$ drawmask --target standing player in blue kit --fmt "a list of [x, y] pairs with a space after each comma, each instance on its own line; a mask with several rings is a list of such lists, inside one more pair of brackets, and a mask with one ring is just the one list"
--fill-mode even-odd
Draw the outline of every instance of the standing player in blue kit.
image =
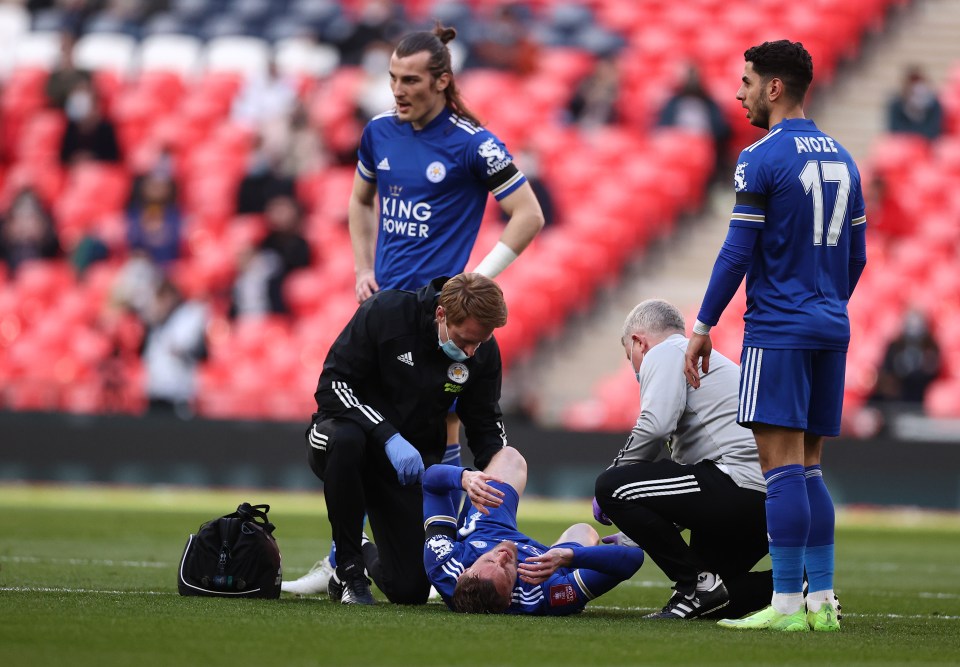
[[[439, 276], [452, 276], [464, 271], [479, 231], [489, 193], [493, 195], [509, 219], [498, 243], [472, 271], [493, 278], [511, 264], [543, 227], [544, 217], [534, 192], [502, 142], [484, 127], [465, 105], [456, 86], [448, 43], [455, 38], [457, 30], [437, 24], [432, 32], [414, 32], [402, 38], [389, 61], [391, 87], [397, 107], [372, 119], [363, 130], [348, 217], [355, 262], [356, 296], [360, 304], [381, 289], [417, 290]], [[329, 554], [300, 579], [282, 583], [283, 591], [304, 595], [325, 592], [336, 562], [334, 547]], [[448, 446], [443, 463], [460, 464], [460, 422], [452, 411], [448, 417]]]
[[[840, 627], [833, 589], [835, 509], [822, 477], [820, 462], [824, 438], [839, 435], [846, 356], [850, 333], [847, 305], [866, 263], [864, 203], [859, 170], [848, 152], [803, 115], [803, 100], [813, 75], [812, 58], [801, 44], [782, 40], [753, 47], [745, 51], [745, 68], [737, 95], [752, 125], [770, 130], [766, 136], [740, 153], [735, 175], [736, 200], [728, 233], [716, 263], [686, 352], [685, 375], [694, 388], [710, 370], [710, 332], [746, 274], [747, 305], [741, 367], [738, 423], [753, 429], [767, 486], [766, 517], [774, 585], [772, 606], [741, 619], [719, 621], [724, 628], [787, 631], [837, 631]], [[809, 593], [803, 597], [804, 569], [809, 579]]]
[[544, 225], [543, 213], [530, 185], [514, 163], [504, 144], [484, 127], [464, 105], [454, 80], [448, 43], [457, 35], [455, 29], [438, 25], [433, 32], [414, 32], [401, 40], [391, 58], [389, 75], [397, 107], [370, 120], [361, 138], [357, 171], [349, 204], [349, 225], [354, 251], [357, 299], [361, 302], [380, 289], [418, 289], [439, 275], [454, 275], [464, 271], [480, 227], [489, 192], [493, 194], [508, 218], [500, 241], [473, 271], [496, 278], [528, 245]]

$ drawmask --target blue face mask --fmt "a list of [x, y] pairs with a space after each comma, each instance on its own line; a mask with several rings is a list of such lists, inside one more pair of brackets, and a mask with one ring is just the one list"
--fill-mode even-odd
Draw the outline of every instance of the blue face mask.
[[438, 332], [438, 342], [441, 349], [451, 360], [459, 362], [465, 361], [470, 357], [454, 343], [450, 337], [446, 322], [445, 320], [444, 323], [445, 331], [449, 340], [441, 343]]

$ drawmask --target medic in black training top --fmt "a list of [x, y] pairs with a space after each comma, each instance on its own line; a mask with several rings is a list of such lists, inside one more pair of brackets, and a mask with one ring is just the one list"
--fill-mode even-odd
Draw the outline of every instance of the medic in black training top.
[[[506, 307], [499, 286], [481, 274], [461, 274], [452, 278], [439, 278], [417, 291], [385, 290], [366, 300], [332, 345], [315, 392], [318, 409], [307, 432], [308, 457], [313, 472], [324, 481], [325, 500], [338, 551], [337, 578], [332, 586], [344, 585], [344, 602], [372, 603], [364, 568], [392, 602], [413, 604], [426, 602], [429, 586], [421, 561], [423, 538], [421, 477], [425, 466], [441, 462], [446, 446], [446, 415], [454, 400], [477, 466], [482, 467], [507, 443], [499, 404], [502, 368], [500, 353], [492, 331], [506, 323]], [[372, 549], [362, 550], [362, 519], [366, 510], [380, 557], [371, 559]]]

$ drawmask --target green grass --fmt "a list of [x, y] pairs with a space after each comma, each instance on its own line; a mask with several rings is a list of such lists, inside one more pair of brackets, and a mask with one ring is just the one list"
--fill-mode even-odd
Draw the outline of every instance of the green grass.
[[[843, 631], [837, 635], [811, 634], [792, 636], [724, 631], [709, 622], [658, 622], [642, 620], [640, 615], [662, 605], [669, 596], [668, 582], [650, 561], [629, 581], [589, 606], [582, 615], [568, 618], [470, 617], [453, 614], [437, 603], [416, 609], [382, 604], [372, 608], [345, 608], [320, 598], [275, 601], [183, 598], [176, 594], [175, 569], [187, 535], [208, 518], [231, 511], [240, 501], [270, 502], [287, 578], [300, 576], [325, 550], [329, 533], [319, 496], [263, 491], [201, 492], [169, 490], [0, 486], [0, 666], [43, 665], [184, 665], [524, 665], [813, 665], [959, 664], [960, 660], [960, 516], [848, 512], [839, 519], [837, 588], [844, 607]], [[521, 528], [542, 541], [552, 541], [568, 524], [590, 516], [588, 503], [525, 501], [521, 506]]]

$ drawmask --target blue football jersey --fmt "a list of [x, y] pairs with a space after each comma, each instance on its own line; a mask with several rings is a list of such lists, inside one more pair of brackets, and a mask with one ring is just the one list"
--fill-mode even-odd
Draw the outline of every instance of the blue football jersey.
[[745, 315], [744, 346], [763, 348], [847, 350], [850, 332], [848, 313], [851, 227], [866, 222], [860, 174], [849, 153], [808, 119], [787, 119], [774, 126], [766, 136], [741, 152], [735, 172], [736, 201], [730, 224], [760, 230], [754, 255], [746, 275], [747, 309]]
[[[450, 469], [456, 471], [455, 479], [459, 479], [460, 468], [435, 464], [429, 468], [424, 478], [424, 517], [425, 521], [424, 566], [429, 580], [450, 608], [457, 581], [461, 574], [479, 558], [506, 539], [516, 543], [519, 562], [529, 557], [542, 555], [551, 548], [520, 532], [517, 528], [516, 519], [519, 497], [511, 486], [496, 481], [491, 484], [504, 492], [503, 504], [486, 515], [474, 509], [465, 518], [458, 530], [453, 497], [448, 490], [437, 489], [434, 482]], [[591, 568], [583, 567], [560, 568], [547, 580], [539, 584], [531, 584], [516, 578], [508, 614], [567, 615], [581, 612], [589, 601], [605, 593], [634, 574], [643, 562], [643, 552], [637, 548], [616, 546], [584, 547], [571, 543], [556, 545], [574, 549], [575, 561], [578, 556], [591, 564]]]
[[398, 121], [394, 110], [372, 118], [364, 129], [358, 154], [358, 173], [364, 180], [377, 183], [379, 216], [375, 260], [375, 277], [381, 289], [417, 289], [439, 275], [457, 275], [464, 270], [478, 233], [489, 193], [499, 200], [513, 192], [526, 181], [502, 142], [486, 129], [473, 125], [446, 108], [422, 130], [415, 130], [412, 124]]
[[[489, 521], [477, 512], [469, 518], [474, 524], [472, 531], [455, 539], [439, 531], [434, 531], [425, 543], [424, 562], [428, 578], [449, 607], [459, 576], [481, 556], [495, 547], [504, 540], [511, 540], [516, 544], [519, 562], [529, 557], [542, 555], [550, 548], [517, 531]], [[593, 597], [579, 569], [560, 568], [552, 577], [540, 584], [530, 584], [517, 578], [514, 586], [511, 603], [506, 614], [557, 615], [567, 615], [580, 612]]]

